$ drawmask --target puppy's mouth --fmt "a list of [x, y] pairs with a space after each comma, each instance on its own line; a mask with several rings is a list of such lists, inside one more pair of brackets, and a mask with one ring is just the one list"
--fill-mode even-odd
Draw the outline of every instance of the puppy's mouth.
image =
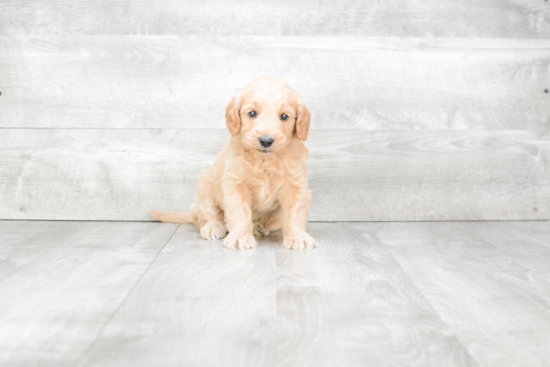
[[271, 150], [265, 149], [256, 149], [259, 151], [265, 154], [271, 153]]

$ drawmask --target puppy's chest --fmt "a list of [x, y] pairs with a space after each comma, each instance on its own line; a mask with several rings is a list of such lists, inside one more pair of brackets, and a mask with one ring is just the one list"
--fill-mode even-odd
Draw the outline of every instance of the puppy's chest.
[[255, 209], [260, 210], [271, 210], [273, 206], [276, 206], [280, 198], [281, 192], [288, 184], [285, 174], [281, 172], [271, 169], [262, 169], [260, 168], [250, 175], [246, 181], [246, 185], [252, 197], [252, 204]]

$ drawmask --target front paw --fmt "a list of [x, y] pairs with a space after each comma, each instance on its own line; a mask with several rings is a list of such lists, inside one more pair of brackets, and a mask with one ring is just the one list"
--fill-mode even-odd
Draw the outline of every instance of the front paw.
[[203, 226], [200, 231], [202, 238], [209, 240], [216, 240], [224, 238], [227, 234], [227, 230], [224, 224], [219, 221], [210, 221]]
[[250, 249], [258, 247], [256, 241], [251, 233], [230, 233], [224, 240], [224, 247], [231, 249]]
[[307, 249], [312, 249], [317, 247], [316, 241], [310, 235], [305, 232], [301, 232], [303, 233], [285, 235], [283, 242], [283, 247], [287, 249], [294, 249], [298, 250]]

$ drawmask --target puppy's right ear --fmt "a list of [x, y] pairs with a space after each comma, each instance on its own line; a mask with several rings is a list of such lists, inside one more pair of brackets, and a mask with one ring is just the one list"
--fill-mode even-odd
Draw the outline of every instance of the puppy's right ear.
[[308, 108], [303, 104], [299, 109], [296, 124], [296, 135], [300, 140], [305, 141], [307, 140], [310, 124], [310, 120], [311, 116]]
[[230, 101], [226, 108], [226, 113], [225, 111], [226, 119], [226, 124], [228, 129], [232, 136], [236, 135], [240, 131], [241, 123], [240, 114], [241, 102], [239, 97], [237, 93]]

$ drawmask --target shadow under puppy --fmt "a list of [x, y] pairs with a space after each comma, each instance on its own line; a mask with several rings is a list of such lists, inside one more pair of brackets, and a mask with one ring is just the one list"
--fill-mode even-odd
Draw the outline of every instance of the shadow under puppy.
[[163, 222], [180, 223], [193, 223], [198, 227], [203, 238], [212, 240], [224, 238], [224, 246], [231, 249], [249, 249], [257, 246], [253, 233], [267, 235], [271, 231], [283, 228], [283, 248], [311, 249], [317, 246], [315, 240], [305, 231], [311, 196], [307, 183], [307, 169], [308, 151], [303, 142], [307, 139], [310, 122], [310, 114], [300, 95], [283, 80], [273, 77], [261, 77], [254, 80], [235, 95], [226, 107], [226, 125], [232, 136], [227, 145], [222, 148], [213, 165], [202, 172], [198, 179], [198, 200], [187, 213], [153, 210], [149, 211], [155, 218]]

